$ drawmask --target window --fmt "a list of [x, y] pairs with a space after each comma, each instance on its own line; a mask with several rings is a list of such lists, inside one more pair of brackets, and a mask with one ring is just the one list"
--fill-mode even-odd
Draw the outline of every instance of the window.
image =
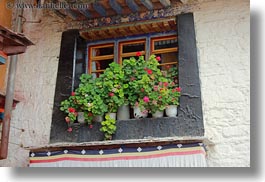
[[[116, 40], [109, 40], [100, 44], [96, 44], [92, 42], [88, 45], [87, 42], [81, 42], [78, 45], [86, 50], [88, 59], [84, 59], [82, 64], [86, 66], [84, 72], [97, 71], [89, 68], [89, 63], [96, 62], [99, 56], [99, 62], [104, 62], [104, 57], [100, 57], [106, 55], [94, 55], [90, 58], [89, 50], [102, 48], [95, 46], [109, 45], [114, 45], [113, 53], [108, 53], [108, 57], [113, 54], [112, 61], [119, 62], [127, 56], [126, 53], [131, 53], [143, 48], [143, 42], [131, 42], [133, 41], [144, 40], [145, 46], [145, 54], [147, 58], [151, 54], [161, 55], [163, 58], [161, 65], [161, 69], [167, 65], [174, 65], [178, 64], [179, 85], [182, 89], [182, 95], [180, 99], [180, 105], [177, 118], [167, 118], [159, 119], [155, 121], [146, 119], [148, 120], [117, 121], [117, 130], [113, 140], [117, 140], [121, 141], [135, 139], [139, 140], [144, 139], [153, 138], [197, 136], [204, 136], [204, 131], [201, 96], [199, 73], [197, 55], [196, 40], [193, 17], [193, 13], [181, 14], [177, 16], [177, 33], [168, 35], [162, 34], [147, 35], [144, 37], [133, 37]], [[64, 121], [65, 115], [59, 110], [60, 102], [65, 99], [71, 94], [74, 71], [76, 70], [73, 58], [74, 45], [76, 38], [80, 38], [78, 30], [67, 30], [62, 34], [61, 48], [58, 69], [56, 86], [53, 111], [52, 123], [50, 139], [50, 143], [61, 142], [80, 142], [99, 141], [103, 139], [103, 135], [98, 130], [100, 127], [100, 123], [96, 123], [93, 130], [86, 126], [75, 126], [81, 128], [72, 135], [66, 132], [67, 126]], [[177, 59], [171, 59], [171, 54], [175, 54]], [[118, 49], [122, 45], [124, 50]], [[105, 69], [106, 67], [97, 69]], [[125, 44], [130, 42], [130, 44]]]
[[136, 55], [137, 52], [141, 52], [143, 54], [141, 55], [146, 55], [146, 40], [136, 40], [132, 41], [120, 42], [119, 47], [119, 63], [122, 64], [122, 60], [125, 59], [127, 59]]
[[141, 55], [144, 55], [147, 60], [149, 55], [154, 54], [161, 57], [161, 70], [169, 69], [170, 67], [177, 66], [178, 48], [178, 43], [176, 35], [154, 34], [152, 36], [148, 35], [144, 38], [138, 38], [136, 37], [129, 40], [119, 39], [120, 40], [115, 40], [110, 43], [103, 44], [102, 42], [95, 44], [88, 45], [88, 73], [93, 75], [94, 77], [98, 77], [107, 68], [110, 63], [115, 62], [122, 64], [122, 60], [135, 56], [137, 52], [141, 52]]
[[101, 45], [91, 46], [89, 50], [89, 73], [93, 75], [94, 77], [98, 77], [100, 74], [104, 72], [104, 71], [108, 66], [108, 65], [114, 61], [114, 45], [113, 43], [111, 44], [107, 44]]
[[173, 66], [177, 66], [177, 55], [178, 47], [177, 36], [168, 36], [166, 37], [162, 37], [152, 38], [151, 41], [151, 54], [154, 54], [161, 57], [161, 61], [160, 65], [162, 70], [168, 69], [169, 68]]

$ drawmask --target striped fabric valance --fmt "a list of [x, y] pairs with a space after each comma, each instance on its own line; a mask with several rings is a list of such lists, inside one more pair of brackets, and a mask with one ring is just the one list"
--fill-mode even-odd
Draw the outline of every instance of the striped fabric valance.
[[153, 147], [128, 147], [126, 146], [113, 149], [89, 150], [84, 149], [80, 150], [65, 150], [42, 152], [30, 152], [30, 167], [206, 167], [206, 161], [205, 156], [206, 154], [204, 145], [201, 143], [195, 143], [191, 144], [181, 144], [161, 145]]

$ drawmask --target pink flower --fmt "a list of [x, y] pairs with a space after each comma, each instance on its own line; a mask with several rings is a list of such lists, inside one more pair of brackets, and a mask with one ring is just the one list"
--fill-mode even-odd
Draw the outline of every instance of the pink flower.
[[68, 132], [72, 132], [73, 129], [71, 127], [67, 129]]
[[157, 56], [156, 59], [158, 62], [161, 61], [161, 57], [159, 56]]
[[153, 87], [154, 91], [158, 91], [158, 86], [156, 85]]
[[181, 88], [179, 87], [177, 87], [176, 90], [177, 92], [181, 92]]
[[71, 107], [69, 109], [68, 107], [68, 111], [71, 113], [74, 113], [75, 111], [75, 109]]
[[148, 69], [147, 72], [150, 76], [152, 74], [152, 70]]
[[163, 83], [161, 82], [159, 82], [159, 86], [162, 86]]
[[70, 118], [69, 117], [65, 117], [65, 120], [68, 124], [70, 122]]
[[110, 91], [109, 96], [113, 97], [114, 95], [115, 94], [111, 92]]
[[168, 82], [165, 82], [163, 83], [165, 88], [166, 87], [168, 86]]
[[143, 101], [147, 103], [147, 101], [148, 103], [150, 99], [146, 96], [143, 98]]
[[148, 110], [146, 110], [142, 111], [143, 114], [147, 114], [148, 112]]
[[92, 129], [93, 127], [92, 123], [91, 125], [90, 123], [89, 128]]
[[72, 91], [71, 96], [75, 96], [75, 92], [73, 92]]
[[140, 57], [138, 56], [141, 56], [141, 52], [137, 52], [136, 55], [136, 56]]

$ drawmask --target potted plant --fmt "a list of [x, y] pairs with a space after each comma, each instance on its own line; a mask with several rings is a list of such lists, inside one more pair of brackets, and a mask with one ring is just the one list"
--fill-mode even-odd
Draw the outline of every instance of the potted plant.
[[107, 114], [106, 113], [105, 119], [102, 123], [101, 121], [101, 126], [100, 131], [104, 132], [104, 139], [106, 140], [110, 140], [112, 139], [112, 135], [116, 132], [116, 120], [109, 116], [111, 115]]
[[112, 117], [116, 120], [116, 114], [119, 107], [120, 106], [124, 103], [124, 96], [123, 85], [124, 73], [120, 65], [114, 62], [109, 65], [110, 67], [105, 70], [104, 73], [100, 75], [100, 78], [102, 82], [102, 86], [103, 90], [102, 95], [104, 102], [107, 106], [108, 110], [108, 113], [112, 113]]
[[177, 113], [177, 106], [179, 105], [179, 101], [181, 89], [180, 87], [174, 87], [176, 88], [172, 88], [168, 89], [168, 91], [169, 93], [167, 98], [166, 99], [167, 104], [168, 104], [166, 108], [166, 115], [169, 117], [176, 117]]

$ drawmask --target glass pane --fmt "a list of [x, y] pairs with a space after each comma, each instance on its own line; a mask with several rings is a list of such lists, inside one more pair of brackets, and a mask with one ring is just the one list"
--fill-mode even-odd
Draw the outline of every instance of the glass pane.
[[128, 53], [132, 52], [145, 51], [145, 43], [131, 43], [133, 44], [129, 44], [123, 45], [123, 53]]
[[98, 70], [104, 70], [110, 66], [108, 65], [114, 61], [113, 59], [107, 59], [109, 60], [94, 61], [92, 63], [92, 72]]
[[92, 48], [92, 55], [93, 57], [96, 56], [110, 55], [114, 54], [114, 47], [112, 46], [110, 47], [96, 48]]
[[177, 39], [169, 39], [171, 40], [166, 40], [154, 41], [154, 50], [162, 49], [167, 48], [174, 48], [178, 46], [177, 41]]
[[166, 65], [162, 65], [160, 66], [161, 70], [166, 70], [172, 67], [177, 66], [177, 64], [176, 63], [172, 64], [169, 63], [177, 62], [177, 58], [178, 56], [176, 52], [170, 52], [172, 53], [168, 53], [156, 54], [157, 57], [158, 55], [161, 59], [159, 63], [161, 64], [165, 64]]

